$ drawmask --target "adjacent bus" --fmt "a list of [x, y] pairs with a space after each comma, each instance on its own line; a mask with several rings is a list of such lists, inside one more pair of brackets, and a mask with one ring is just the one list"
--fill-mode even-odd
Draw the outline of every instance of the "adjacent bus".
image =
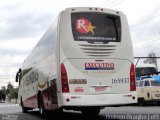
[[16, 81], [19, 81], [19, 101], [24, 113], [33, 108], [39, 108], [40, 115], [44, 116], [47, 110], [77, 110], [82, 111], [83, 114], [90, 114], [94, 115], [99, 113], [102, 108], [113, 105], [120, 105], [136, 103], [137, 101], [135, 78], [135, 71], [133, 59], [133, 49], [128, 25], [126, 17], [122, 12], [108, 9], [98, 8], [92, 8], [83, 7], [79, 8], [69, 8], [61, 12], [58, 17], [34, 48], [29, 56], [25, 60], [21, 69], [17, 72]]

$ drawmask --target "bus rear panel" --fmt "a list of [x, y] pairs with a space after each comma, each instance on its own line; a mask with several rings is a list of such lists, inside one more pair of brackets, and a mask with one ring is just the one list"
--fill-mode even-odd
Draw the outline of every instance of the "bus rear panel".
[[70, 106], [77, 106], [81, 107], [88, 106], [98, 106], [119, 105], [128, 104], [137, 102], [136, 98], [135, 75], [133, 62], [133, 58], [132, 45], [128, 25], [125, 15], [123, 13], [106, 9], [82, 8], [75, 8], [71, 9], [68, 9], [60, 14], [60, 26], [59, 30], [60, 40], [60, 84], [59, 91], [61, 91], [58, 96], [60, 97], [59, 106], [65, 107]]
[[128, 24], [125, 15], [121, 12], [107, 9], [97, 8], [89, 8], [69, 8], [59, 14], [58, 18], [43, 36], [23, 63], [23, 67], [17, 72], [16, 81], [19, 81], [19, 102], [22, 108], [23, 112], [27, 112], [32, 109], [39, 108], [40, 114], [43, 118], [46, 113], [46, 110], [64, 109], [81, 110], [85, 114], [89, 113], [90, 114], [95, 115], [99, 113], [101, 108], [107, 106], [131, 104], [137, 102], [135, 79], [135, 70], [133, 62], [133, 49]]

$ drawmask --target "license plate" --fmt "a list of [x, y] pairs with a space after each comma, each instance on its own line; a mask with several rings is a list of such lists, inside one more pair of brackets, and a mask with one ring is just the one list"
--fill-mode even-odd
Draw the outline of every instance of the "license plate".
[[95, 89], [96, 92], [105, 91], [106, 91], [106, 87], [104, 86], [96, 86]]

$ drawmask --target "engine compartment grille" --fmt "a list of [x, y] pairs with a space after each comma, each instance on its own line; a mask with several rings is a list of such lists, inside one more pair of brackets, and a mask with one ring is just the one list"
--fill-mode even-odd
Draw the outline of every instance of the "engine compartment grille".
[[105, 57], [110, 56], [114, 53], [117, 47], [117, 45], [111, 45], [97, 44], [98, 45], [94, 44], [95, 45], [91, 44], [79, 44], [81, 50], [86, 54], [87, 54], [87, 56], [101, 57]]

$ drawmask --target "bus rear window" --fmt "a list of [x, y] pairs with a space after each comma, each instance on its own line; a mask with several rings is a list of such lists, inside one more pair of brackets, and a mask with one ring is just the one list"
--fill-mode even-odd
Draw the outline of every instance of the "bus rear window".
[[72, 29], [73, 37], [75, 41], [86, 41], [90, 43], [105, 43], [103, 44], [110, 42], [120, 42], [121, 36], [121, 30], [120, 17], [115, 15], [100, 13], [92, 13], [87, 12], [83, 13], [72, 13], [71, 15]]

